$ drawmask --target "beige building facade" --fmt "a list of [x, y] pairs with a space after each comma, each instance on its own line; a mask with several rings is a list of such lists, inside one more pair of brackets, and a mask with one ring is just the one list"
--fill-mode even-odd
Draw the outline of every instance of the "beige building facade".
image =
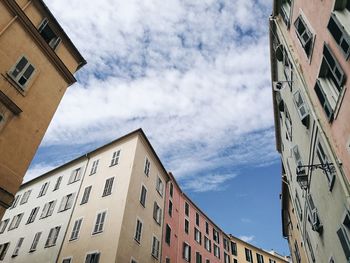
[[349, 81], [350, 69], [346, 46], [349, 42], [350, 1], [314, 1], [284, 0], [274, 2], [273, 13], [270, 19], [270, 43], [272, 87], [277, 149], [281, 156], [282, 166], [282, 212], [283, 234], [288, 240], [293, 262], [347, 262], [350, 258], [349, 170], [350, 158], [347, 141], [350, 135], [348, 116], [350, 105], [350, 94], [346, 92]]
[[14, 197], [20, 186], [24, 175], [65, 92], [67, 88], [76, 81], [73, 74], [83, 66], [86, 62], [42, 0], [2, 0], [0, 4], [0, 53], [1, 57], [0, 68], [0, 156], [0, 218], [8, 207], [12, 204]]

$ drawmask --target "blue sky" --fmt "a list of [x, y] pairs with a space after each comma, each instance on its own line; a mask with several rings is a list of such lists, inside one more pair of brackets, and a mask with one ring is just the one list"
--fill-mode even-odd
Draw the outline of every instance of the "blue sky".
[[165, 167], [172, 172], [185, 190], [214, 221], [226, 231], [244, 238], [261, 247], [288, 253], [287, 246], [281, 235], [279, 191], [281, 187], [279, 158], [275, 151], [270, 77], [268, 33], [268, 18], [272, 8], [272, 0], [114, 0], [85, 1], [81, 0], [51, 0], [46, 3], [89, 63], [77, 74], [78, 82], [68, 89], [57, 111], [25, 178], [28, 180], [63, 163], [133, 130], [142, 127], [159, 155]]

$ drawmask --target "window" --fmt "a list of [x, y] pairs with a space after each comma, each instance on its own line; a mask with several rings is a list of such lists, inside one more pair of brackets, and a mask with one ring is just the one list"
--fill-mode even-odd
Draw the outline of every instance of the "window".
[[32, 191], [33, 190], [30, 190], [26, 191], [23, 195], [21, 200], [20, 203], [21, 204], [27, 203], [27, 202]]
[[30, 252], [31, 252], [35, 251], [41, 236], [42, 232], [37, 232], [34, 237], [33, 241], [30, 248]]
[[207, 222], [205, 222], [206, 232], [207, 235], [209, 235], [209, 223]]
[[43, 184], [39, 192], [38, 198], [39, 197], [44, 196], [46, 194], [49, 184], [49, 182], [47, 182]]
[[237, 255], [237, 244], [235, 242], [231, 241], [231, 251], [232, 255], [238, 256]]
[[219, 245], [218, 247], [215, 243], [214, 245], [214, 255], [215, 257], [220, 258], [220, 250]]
[[190, 262], [191, 260], [191, 249], [190, 245], [186, 244], [188, 243], [183, 243], [183, 257], [185, 261]]
[[283, 20], [287, 27], [288, 28], [290, 27], [290, 23], [291, 9], [291, 1], [293, 0], [282, 0], [281, 8], [280, 13], [283, 19]]
[[81, 174], [81, 169], [82, 171], [81, 167], [78, 168], [72, 171], [71, 175], [69, 179], [68, 184], [70, 184], [80, 180], [82, 172]]
[[201, 232], [196, 228], [194, 228], [194, 238], [197, 243], [201, 244]]
[[348, 212], [346, 212], [342, 223], [337, 231], [337, 233], [339, 240], [344, 252], [344, 253], [347, 260], [348, 262], [350, 258], [350, 241], [349, 237], [350, 225], [350, 216]]
[[120, 154], [120, 150], [113, 152], [112, 158], [110, 166], [113, 166], [118, 164], [119, 162]]
[[25, 88], [30, 79], [33, 75], [35, 71], [35, 68], [29, 61], [25, 56], [22, 56], [9, 72], [9, 75], [13, 81], [14, 81], [19, 85], [21, 89]]
[[257, 253], [256, 255], [257, 257], [257, 263], [264, 263], [264, 259], [262, 255]]
[[272, 259], [269, 259], [269, 263], [276, 263], [276, 261]]
[[89, 186], [85, 188], [84, 191], [83, 196], [81, 201], [81, 205], [86, 203], [88, 202], [92, 187], [93, 186]]
[[198, 252], [196, 252], [196, 263], [202, 263], [202, 255]]
[[19, 249], [20, 249], [23, 243], [24, 239], [23, 237], [19, 239], [13, 252], [12, 257], [18, 256]]
[[169, 200], [168, 211], [169, 216], [172, 217], [173, 205], [171, 201], [172, 200]]
[[224, 263], [230, 263], [230, 258], [228, 254], [224, 252]]
[[86, 256], [85, 263], [99, 263], [100, 253], [96, 252], [95, 253], [91, 253]]
[[299, 15], [294, 24], [296, 31], [297, 36], [308, 58], [310, 58], [312, 52], [313, 39], [313, 35], [309, 29], [304, 19], [301, 15]]
[[157, 203], [158, 202], [154, 202], [154, 206], [153, 215], [154, 220], [160, 225], [161, 223], [162, 210]]
[[186, 201], [185, 203], [185, 215], [188, 216], [189, 216], [189, 205]]
[[54, 191], [59, 189], [62, 179], [62, 176], [59, 176], [56, 181], [56, 183], [53, 190]]
[[245, 254], [246, 260], [247, 262], [251, 262], [252, 263], [253, 262], [252, 251], [249, 249], [245, 248]]
[[302, 211], [300, 200], [297, 191], [295, 194], [295, 204], [296, 208], [300, 221], [302, 221], [302, 216], [303, 212]]
[[61, 227], [59, 226], [55, 226], [57, 227], [52, 228], [49, 233], [48, 237], [46, 241], [45, 246], [46, 247], [54, 246], [56, 243], [56, 241], [58, 237], [60, 230]]
[[196, 225], [199, 226], [199, 215], [196, 211]]
[[306, 243], [311, 256], [312, 262], [315, 262], [315, 258], [312, 246], [310, 240], [310, 238], [308, 232], [306, 232]]
[[184, 230], [187, 235], [189, 232], [189, 221], [186, 219], [185, 218]]
[[288, 84], [289, 87], [292, 92], [292, 83], [294, 78], [293, 74], [293, 64], [292, 64], [289, 56], [287, 52], [287, 49], [283, 49], [283, 71], [285, 79], [285, 80]]
[[39, 207], [34, 207], [36, 208], [33, 208], [29, 216], [26, 224], [30, 224], [30, 223], [34, 222], [35, 219], [39, 210]]
[[292, 141], [292, 123], [290, 115], [287, 107], [285, 105], [285, 125], [288, 137], [287, 139], [290, 141]]
[[297, 242], [295, 239], [294, 246], [294, 252], [295, 258], [297, 263], [301, 263], [301, 258]]
[[15, 197], [10, 208], [11, 209], [15, 208], [17, 206], [18, 202], [20, 199], [21, 195], [19, 195], [15, 196]]
[[[325, 151], [323, 145], [320, 140], [318, 140], [317, 145], [316, 151], [318, 159], [319, 159], [320, 163], [326, 165], [331, 163], [328, 156]], [[330, 190], [332, 190], [334, 184], [335, 178], [335, 174], [334, 167], [332, 167], [331, 171], [325, 171], [324, 173], [328, 182], [329, 191]]]
[[330, 18], [328, 25], [328, 29], [338, 46], [342, 52], [346, 60], [348, 60], [350, 56], [350, 26], [348, 22], [350, 15], [350, 0], [344, 1], [337, 0], [335, 5], [335, 9]]
[[137, 219], [135, 233], [134, 238], [135, 242], [136, 240], [139, 244], [141, 240], [142, 230], [142, 225], [143, 225], [141, 221], [138, 219]]
[[170, 258], [166, 257], [165, 263], [170, 263]]
[[145, 175], [149, 176], [150, 168], [150, 162], [146, 156], [145, 162], [144, 169], [144, 171]]
[[137, 263], [137, 261], [136, 260], [132, 258], [130, 262], [131, 263]]
[[164, 185], [162, 181], [159, 177], [157, 177], [156, 188], [157, 192], [162, 196], [163, 196], [163, 191]]
[[74, 225], [71, 233], [70, 240], [76, 240], [78, 238], [79, 234], [79, 233], [83, 219], [81, 218], [77, 220], [74, 223]]
[[229, 242], [228, 241], [224, 236], [223, 241], [224, 250], [229, 251]]
[[308, 127], [309, 123], [308, 116], [309, 118], [309, 111], [306, 103], [299, 89], [298, 91], [294, 93], [293, 98], [300, 118], [304, 126]]
[[103, 194], [102, 196], [105, 197], [103, 196], [107, 196], [111, 194], [114, 180], [114, 177], [110, 178], [108, 178], [105, 183]]
[[107, 212], [105, 211], [98, 213], [96, 219], [93, 231], [92, 235], [93, 234], [101, 233], [103, 231], [106, 215]]
[[59, 208], [58, 212], [64, 211], [70, 209], [72, 207], [75, 195], [75, 193], [70, 193], [72, 194], [68, 194], [68, 195], [63, 197]]
[[204, 245], [206, 250], [210, 252], [211, 252], [211, 240], [209, 238], [205, 236], [204, 239]]
[[314, 231], [320, 232], [322, 229], [323, 228], [319, 218], [318, 212], [313, 201], [311, 194], [309, 193], [307, 196], [307, 203], [309, 211], [309, 221], [311, 224]]
[[343, 84], [346, 78], [345, 74], [343, 70], [340, 66], [327, 44], [324, 44], [323, 55], [323, 59], [322, 61], [318, 79], [316, 80], [315, 91], [321, 105], [322, 106], [327, 117], [330, 122], [333, 121], [334, 115], [339, 98], [341, 93], [343, 89]]
[[159, 255], [160, 243], [158, 239], [154, 236], [153, 235], [152, 244], [152, 253], [151, 253], [154, 258], [158, 259]]
[[71, 263], [71, 258], [65, 258], [67, 259], [63, 259], [62, 263]]
[[0, 260], [3, 260], [6, 255], [8, 248], [10, 244], [8, 241], [7, 243], [1, 244], [0, 247]]
[[174, 184], [170, 183], [169, 191], [170, 197], [173, 197], [173, 185]]
[[295, 146], [294, 146], [292, 150], [293, 152], [294, 159], [296, 164], [297, 170], [304, 169], [302, 168], [298, 168], [298, 167], [303, 165], [302, 159], [297, 145]]
[[91, 168], [90, 175], [91, 175], [96, 173], [99, 162], [99, 160], [94, 160]]
[[169, 225], [167, 223], [166, 228], [165, 242], [169, 245], [170, 245], [171, 241], [171, 229]]
[[219, 232], [215, 229], [213, 227], [213, 238], [215, 242], [219, 244], [220, 243]]
[[4, 219], [6, 220], [2, 220], [0, 226], [0, 234], [4, 232], [9, 222], [9, 219]]
[[16, 214], [18, 215], [14, 216], [11, 222], [8, 230], [11, 230], [17, 228], [19, 225], [23, 216], [23, 213], [19, 213], [21, 214]]
[[147, 194], [147, 188], [146, 190], [145, 186], [142, 185], [141, 190], [140, 198], [140, 202], [143, 207], [145, 207], [146, 200]]
[[210, 260], [208, 259], [206, 259], [206, 263], [210, 263]]
[[52, 215], [56, 202], [56, 199], [55, 201], [51, 201], [45, 204], [41, 214], [40, 218], [44, 218]]
[[48, 43], [50, 47], [54, 50], [55, 50], [60, 43], [61, 42], [61, 38], [57, 36], [57, 35], [50, 26], [47, 18], [44, 18], [40, 25], [39, 24], [38, 30], [41, 36], [42, 36], [46, 43]]

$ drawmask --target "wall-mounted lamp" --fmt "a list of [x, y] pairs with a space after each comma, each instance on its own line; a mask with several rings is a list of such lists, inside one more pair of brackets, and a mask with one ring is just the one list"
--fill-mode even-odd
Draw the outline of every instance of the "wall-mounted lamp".
[[303, 190], [306, 190], [308, 187], [308, 176], [306, 173], [306, 169], [304, 168], [308, 168], [312, 171], [316, 169], [320, 169], [325, 173], [333, 173], [335, 172], [335, 168], [333, 164], [334, 163], [324, 163], [326, 164], [321, 164], [305, 165], [301, 165], [297, 166], [296, 171], [297, 178], [296, 178], [298, 183]]

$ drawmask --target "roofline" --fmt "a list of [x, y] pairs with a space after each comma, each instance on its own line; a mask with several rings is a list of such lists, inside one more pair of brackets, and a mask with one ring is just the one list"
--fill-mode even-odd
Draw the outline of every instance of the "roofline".
[[31, 180], [24, 183], [20, 186], [20, 190], [21, 189], [26, 186], [60, 169], [68, 166], [72, 164], [73, 163], [88, 157], [93, 154], [100, 150], [110, 146], [111, 145], [121, 141], [129, 137], [135, 136], [136, 135], [140, 135], [146, 142], [159, 163], [160, 163], [161, 168], [168, 178], [166, 179], [170, 179], [168, 173], [163, 165], [160, 160], [154, 149], [147, 138], [145, 134], [141, 128], [138, 129], [133, 131], [108, 143], [101, 146], [91, 151], [72, 160], [41, 175]]

